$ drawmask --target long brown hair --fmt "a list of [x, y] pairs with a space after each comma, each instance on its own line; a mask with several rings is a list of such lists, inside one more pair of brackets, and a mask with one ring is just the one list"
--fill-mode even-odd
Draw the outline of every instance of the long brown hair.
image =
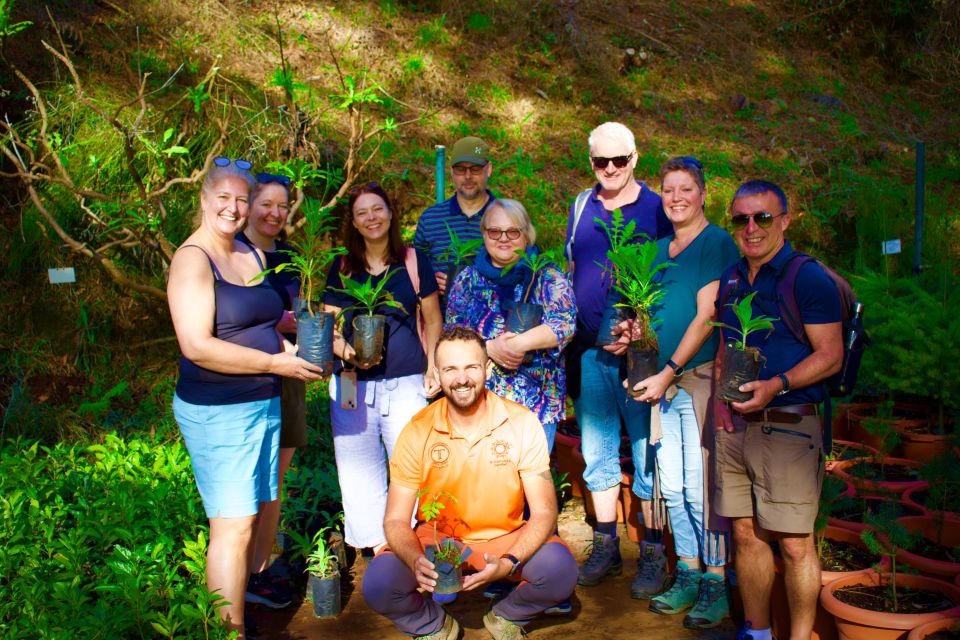
[[395, 211], [387, 194], [376, 181], [353, 188], [349, 192], [348, 205], [342, 221], [341, 232], [341, 240], [348, 253], [343, 258], [341, 271], [348, 274], [363, 273], [369, 268], [365, 255], [365, 240], [353, 224], [353, 207], [358, 198], [365, 194], [373, 194], [379, 196], [384, 202], [391, 215], [385, 261], [387, 265], [403, 262], [405, 249], [401, 238], [398, 212]]

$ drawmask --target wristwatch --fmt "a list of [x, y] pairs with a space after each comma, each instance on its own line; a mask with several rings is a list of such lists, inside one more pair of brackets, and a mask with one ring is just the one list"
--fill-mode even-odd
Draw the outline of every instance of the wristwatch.
[[783, 388], [777, 394], [777, 396], [781, 396], [787, 394], [790, 390], [790, 385], [789, 381], [787, 377], [784, 373], [778, 373], [776, 377], [779, 377], [782, 382]]
[[500, 556], [500, 559], [506, 559], [512, 563], [512, 567], [507, 575], [512, 576], [517, 572], [519, 568], [521, 563], [519, 559], [515, 556], [511, 554], [507, 553]]
[[672, 369], [673, 369], [675, 377], [681, 376], [685, 372], [685, 367], [679, 365], [671, 359], [669, 359], [666, 364]]

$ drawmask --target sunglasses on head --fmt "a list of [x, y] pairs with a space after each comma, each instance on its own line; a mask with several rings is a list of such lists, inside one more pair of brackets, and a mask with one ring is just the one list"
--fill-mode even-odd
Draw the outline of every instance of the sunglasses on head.
[[256, 176], [256, 181], [261, 184], [267, 184], [276, 183], [287, 188], [289, 188], [291, 184], [291, 180], [288, 176], [268, 173], [258, 173]]
[[365, 190], [378, 188], [380, 186], [378, 182], [371, 182], [366, 184], [352, 188], [347, 192], [351, 195], [357, 195], [365, 192]]
[[220, 167], [228, 167], [231, 163], [239, 169], [245, 171], [249, 171], [252, 167], [251, 162], [243, 159], [231, 159], [227, 157], [216, 157], [213, 161], [213, 165]]
[[738, 214], [731, 217], [732, 226], [736, 229], [745, 229], [748, 225], [751, 218], [757, 226], [764, 229], [769, 228], [772, 224], [774, 219], [783, 215], [785, 213], [773, 214], [765, 211], [761, 211], [753, 214]]
[[614, 166], [619, 169], [626, 167], [633, 156], [634, 152], [624, 156], [610, 157], [592, 157], [592, 162], [594, 167], [599, 170], [606, 169], [609, 163], [612, 162]]

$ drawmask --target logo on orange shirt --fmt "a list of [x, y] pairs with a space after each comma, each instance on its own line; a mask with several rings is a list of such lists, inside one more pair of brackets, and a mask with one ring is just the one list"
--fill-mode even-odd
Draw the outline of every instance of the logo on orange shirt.
[[510, 443], [504, 440], [495, 440], [491, 446], [492, 459], [491, 461], [493, 465], [500, 466], [510, 464], [510, 459], [509, 454], [511, 447]]
[[430, 457], [434, 467], [442, 467], [447, 465], [450, 455], [450, 451], [446, 444], [442, 443], [436, 443], [430, 450]]

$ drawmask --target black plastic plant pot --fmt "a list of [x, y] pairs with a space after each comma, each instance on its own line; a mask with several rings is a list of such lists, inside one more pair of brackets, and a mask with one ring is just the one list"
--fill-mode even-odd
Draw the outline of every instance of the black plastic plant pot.
[[506, 325], [507, 331], [519, 334], [540, 325], [542, 321], [543, 309], [542, 305], [529, 303], [516, 303], [510, 310], [506, 319]]
[[298, 311], [296, 315], [297, 325], [297, 332], [298, 356], [322, 369], [325, 376], [332, 373], [334, 360], [333, 343], [334, 313], [319, 312], [312, 316], [308, 313]]
[[626, 308], [610, 305], [605, 308], [600, 321], [596, 342], [596, 346], [607, 346], [615, 343], [619, 340], [619, 335], [615, 335], [611, 332], [617, 325], [633, 316]]
[[637, 383], [659, 372], [658, 362], [659, 356], [659, 350], [654, 348], [642, 348], [639, 343], [633, 342], [628, 345], [627, 353], [628, 393], [629, 397], [639, 397], [646, 389], [635, 390], [634, 388]]
[[724, 354], [717, 394], [720, 399], [729, 402], [745, 402], [753, 398], [753, 392], [740, 392], [739, 387], [745, 383], [757, 380], [762, 366], [763, 358], [758, 350], [751, 348], [740, 350], [728, 343], [724, 348]]
[[354, 331], [353, 336], [353, 347], [356, 353], [355, 358], [358, 363], [363, 366], [373, 366], [381, 362], [384, 338], [385, 316], [381, 315], [361, 315], [354, 317], [352, 323]]
[[[439, 561], [435, 560], [435, 553], [436, 549], [435, 545], [428, 545], [425, 551], [426, 558], [435, 564], [435, 570], [438, 574], [437, 582], [434, 588], [434, 593], [439, 594], [447, 594], [456, 593], [462, 590], [462, 567], [459, 561], [455, 564], [451, 562]], [[458, 549], [462, 549], [462, 545], [456, 541], [452, 541], [457, 545]]]
[[317, 618], [325, 618], [336, 617], [341, 612], [341, 587], [340, 574], [338, 573], [331, 577], [323, 578], [311, 574], [309, 578], [309, 586], [314, 613]]

